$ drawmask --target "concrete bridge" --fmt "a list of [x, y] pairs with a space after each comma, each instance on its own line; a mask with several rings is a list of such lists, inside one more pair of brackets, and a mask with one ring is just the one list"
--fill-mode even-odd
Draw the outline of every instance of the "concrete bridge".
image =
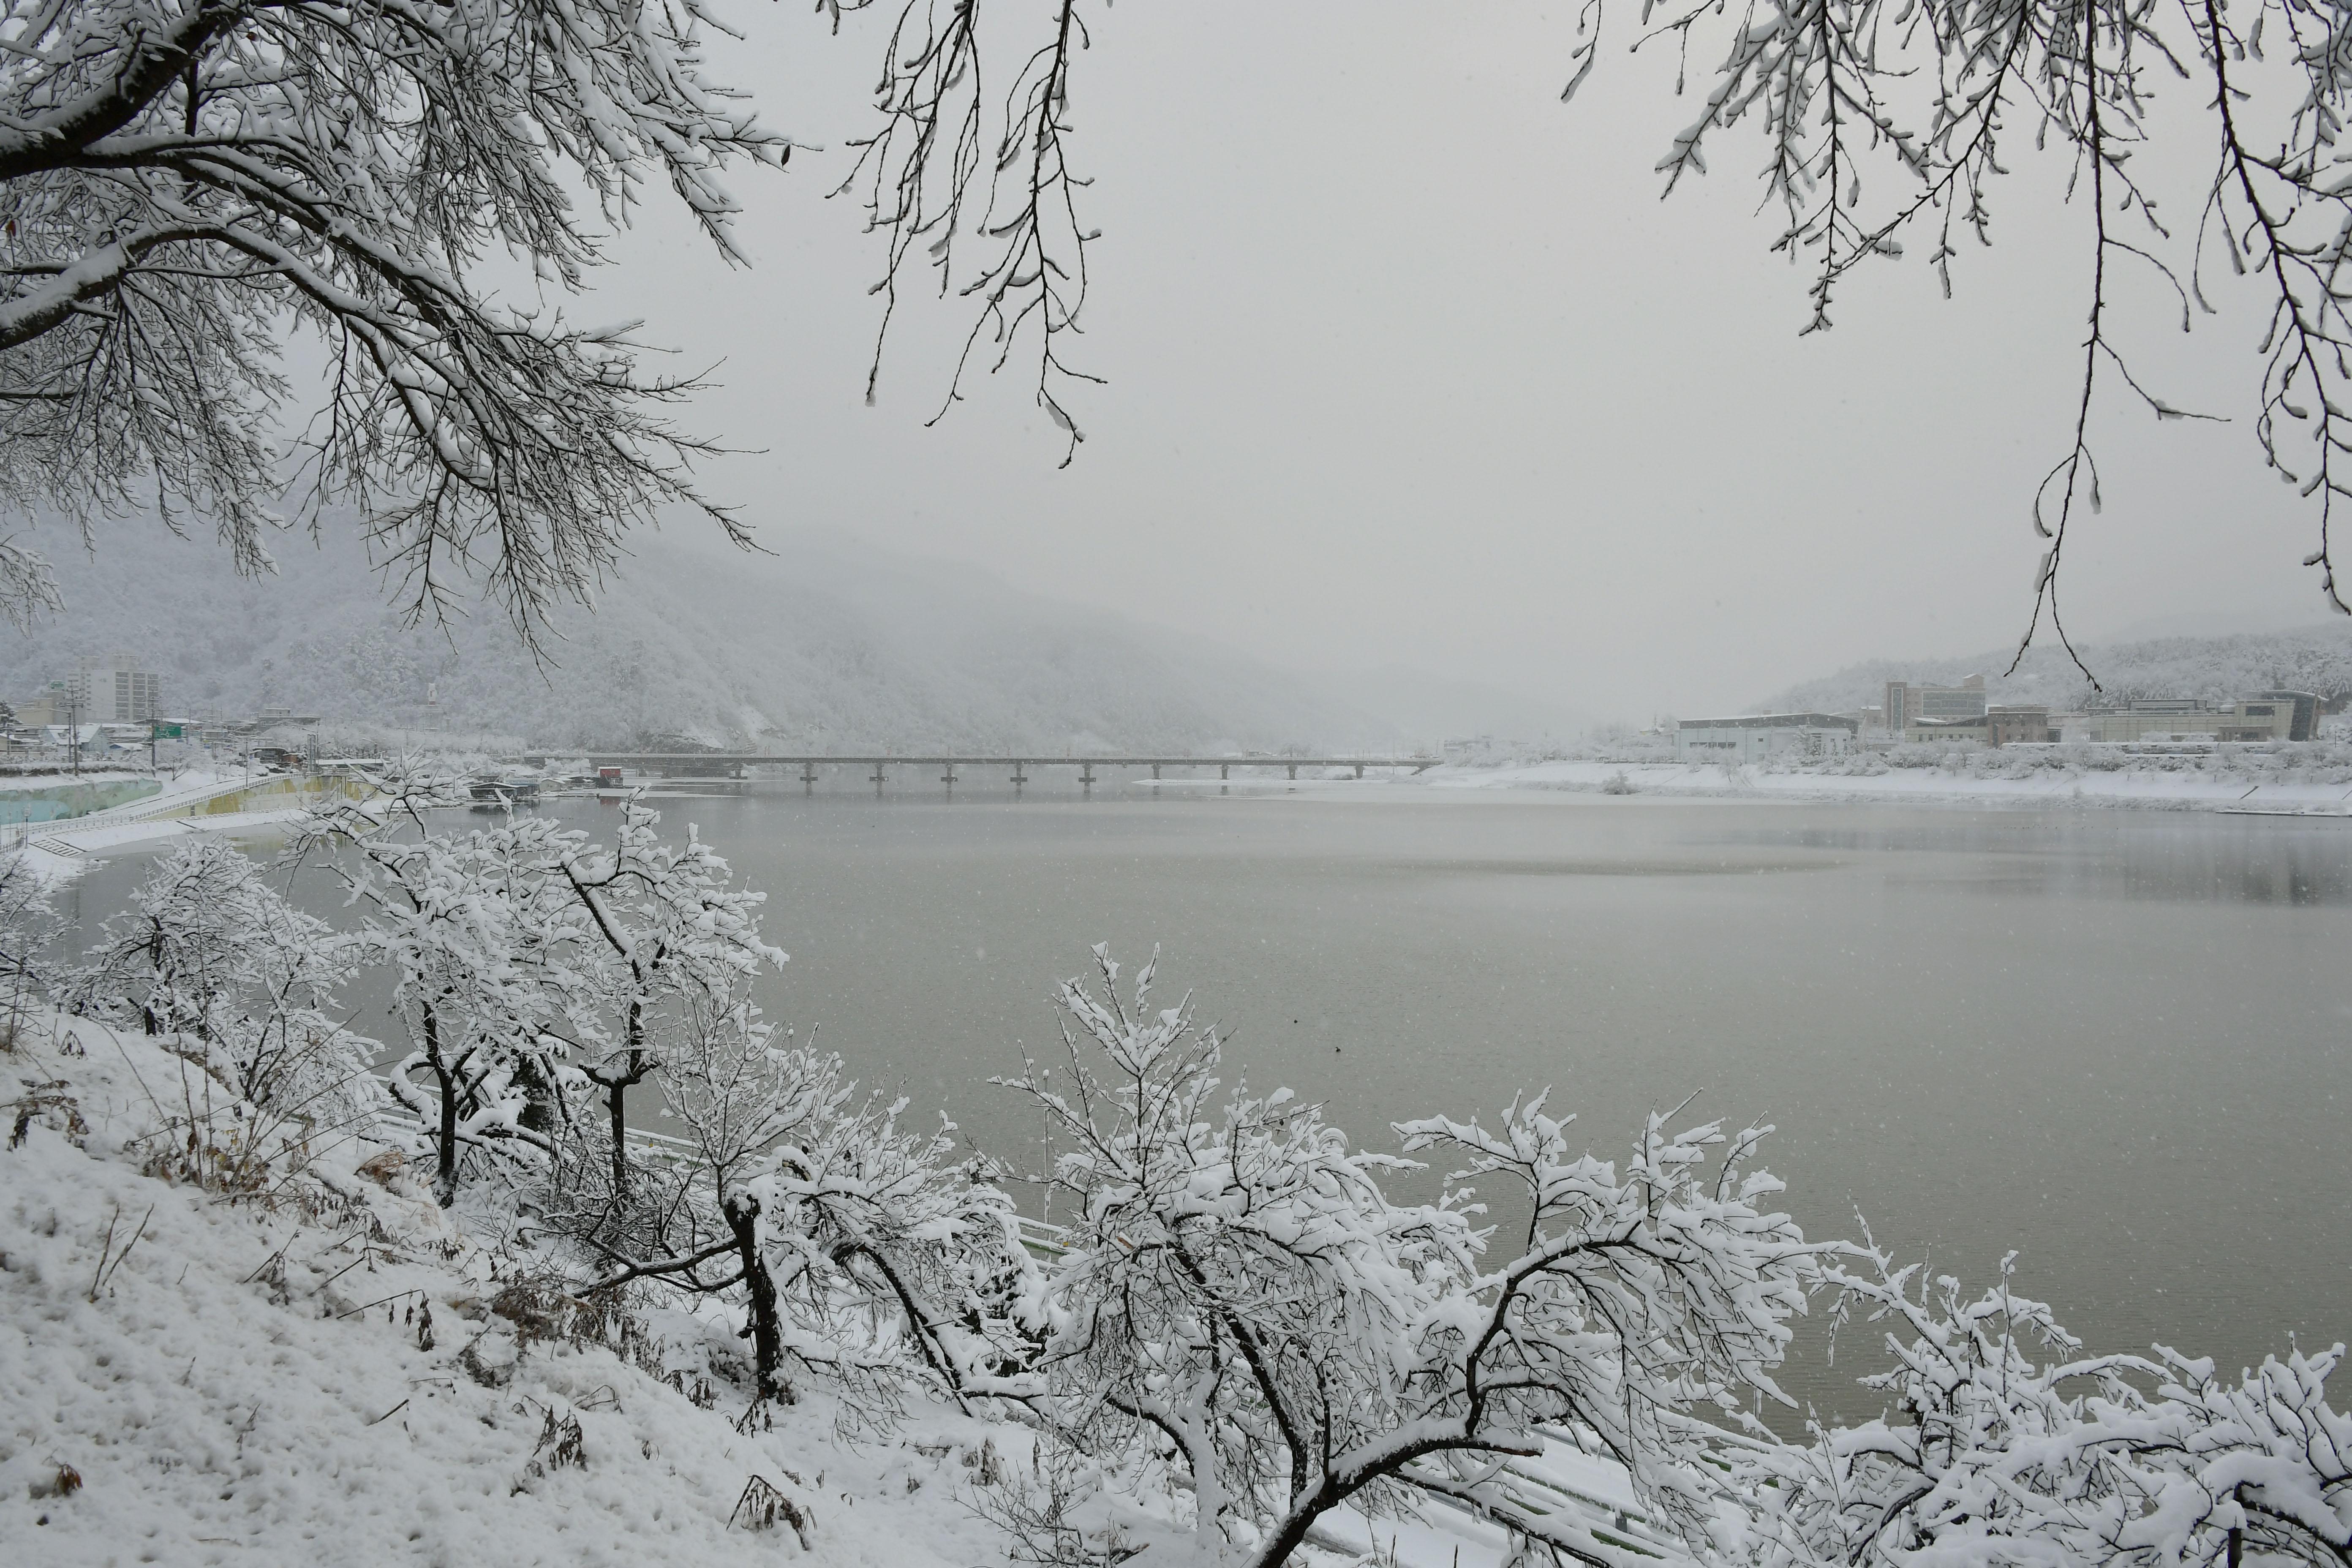
[[1419, 773], [1438, 765], [1442, 759], [1432, 757], [1315, 756], [1201, 757], [1136, 755], [1066, 756], [951, 754], [793, 755], [740, 752], [589, 752], [589, 766], [633, 768], [676, 777], [722, 770], [738, 778], [749, 768], [796, 768], [805, 789], [813, 790], [820, 767], [867, 767], [878, 793], [893, 768], [940, 768], [941, 782], [951, 789], [957, 781], [957, 769], [1005, 769], [1016, 789], [1027, 783], [1031, 770], [1062, 767], [1077, 769], [1082, 787], [1092, 787], [1097, 770], [1149, 770], [1154, 779], [1162, 778], [1164, 769], [1217, 769], [1220, 780], [1230, 780], [1234, 770], [1282, 770], [1294, 781], [1301, 769], [1351, 769], [1355, 778], [1362, 778], [1369, 768]]

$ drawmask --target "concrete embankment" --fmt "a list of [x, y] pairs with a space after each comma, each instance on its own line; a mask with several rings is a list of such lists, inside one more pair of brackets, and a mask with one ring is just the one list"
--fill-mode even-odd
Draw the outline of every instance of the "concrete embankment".
[[98, 852], [190, 832], [233, 832], [268, 827], [298, 820], [304, 813], [329, 796], [364, 799], [371, 787], [357, 778], [287, 774], [256, 780], [191, 773], [127, 803], [49, 827], [18, 826], [15, 836], [35, 874], [52, 884], [71, 878]]
[[0, 782], [0, 826], [41, 823], [74, 819], [131, 804], [159, 794], [161, 784], [152, 777], [127, 775], [75, 780], [60, 777], [26, 781], [21, 784]]

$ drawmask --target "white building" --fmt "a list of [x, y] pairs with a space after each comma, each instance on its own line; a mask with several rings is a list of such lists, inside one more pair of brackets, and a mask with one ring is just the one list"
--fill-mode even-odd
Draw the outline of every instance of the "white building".
[[1860, 725], [1856, 719], [1821, 713], [1783, 713], [1681, 721], [1675, 738], [1677, 760], [1693, 763], [1742, 763], [1789, 754], [1818, 756], [1840, 753], [1853, 748]]
[[117, 655], [108, 667], [82, 669], [68, 679], [67, 686], [79, 722], [138, 723], [151, 722], [161, 716], [161, 677], [155, 673], [133, 669], [128, 655]]

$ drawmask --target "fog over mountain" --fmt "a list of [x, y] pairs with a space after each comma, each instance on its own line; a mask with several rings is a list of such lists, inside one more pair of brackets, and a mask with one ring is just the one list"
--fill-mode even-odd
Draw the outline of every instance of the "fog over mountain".
[[2146, 698], [2187, 697], [2217, 700], [2274, 688], [2314, 691], [2339, 705], [2352, 696], [2352, 621], [2338, 620], [2291, 630], [2209, 637], [2173, 636], [2079, 647], [2084, 663], [2097, 678], [2098, 690], [2053, 639], [2036, 643], [2012, 676], [2004, 674], [2016, 650], [2008, 647], [1958, 658], [1874, 659], [1858, 662], [1826, 677], [1792, 686], [1754, 705], [1755, 711], [1836, 711], [1881, 703], [1885, 681], [1896, 679], [1948, 684], [1972, 674], [1983, 674], [1991, 702], [2047, 702], [2053, 710]]
[[41, 529], [36, 542], [56, 555], [68, 611], [29, 635], [0, 631], [0, 696], [19, 697], [81, 664], [124, 651], [165, 677], [166, 709], [202, 716], [239, 715], [278, 704], [338, 723], [509, 733], [543, 745], [631, 744], [677, 734], [713, 743], [817, 751], [921, 747], [1040, 751], [1414, 747], [1514, 721], [1532, 731], [1575, 721], [1506, 693], [1390, 670], [1360, 677], [1311, 676], [1276, 669], [1207, 640], [1024, 593], [981, 571], [895, 556], [814, 528], [762, 527], [763, 556], [650, 538], [593, 610], [563, 612], [540, 665], [488, 605], [448, 627], [405, 627], [347, 528], [316, 546], [301, 536], [278, 542], [276, 577], [242, 581], [210, 541], [181, 541], [147, 520], [109, 528], [94, 555], [64, 549], [63, 530]]

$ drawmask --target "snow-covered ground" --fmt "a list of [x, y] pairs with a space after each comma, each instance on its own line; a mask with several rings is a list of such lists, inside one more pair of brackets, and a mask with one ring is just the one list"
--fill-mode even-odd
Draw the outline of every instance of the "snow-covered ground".
[[[442, 1210], [381, 1144], [263, 1121], [153, 1039], [33, 1010], [0, 1055], [18, 1096], [0, 1105], [13, 1135], [0, 1157], [0, 1538], [13, 1561], [44, 1564], [351, 1563], [717, 1565], [808, 1559], [826, 1565], [964, 1565], [1004, 1560], [1008, 1541], [979, 1512], [992, 1476], [1027, 1469], [1031, 1440], [1021, 1427], [918, 1404], [895, 1432], [844, 1436], [821, 1392], [741, 1433], [743, 1349], [725, 1315], [644, 1312], [640, 1333], [542, 1331], [566, 1301], [531, 1285], [536, 1257], [496, 1215]], [[1307, 1560], [1490, 1568], [1502, 1553], [1498, 1533], [1440, 1509], [1424, 1523], [1338, 1514], [1313, 1539]], [[1567, 1489], [1600, 1521], [1632, 1504], [1622, 1472], [1560, 1448], [1525, 1472], [1538, 1489]], [[755, 1479], [801, 1519], [753, 1530], [737, 1511]], [[1163, 1511], [1130, 1503], [1137, 1536], [1183, 1552]]]
[[[738, 1350], [725, 1324], [671, 1316], [667, 1344], [625, 1355], [591, 1339], [530, 1342], [530, 1318], [509, 1291], [528, 1253], [484, 1242], [400, 1174], [375, 1182], [354, 1170], [381, 1150], [349, 1139], [246, 1180], [166, 1180], [191, 1131], [219, 1142], [255, 1131], [214, 1089], [208, 1130], [202, 1073], [145, 1039], [41, 1014], [0, 1066], [41, 1090], [0, 1171], [0, 1536], [17, 1563], [614, 1564], [767, 1563], [809, 1556], [827, 1564], [968, 1564], [1001, 1556], [1001, 1543], [967, 1505], [974, 1455], [1020, 1436], [952, 1413], [916, 1411], [904, 1431], [863, 1444], [835, 1441], [823, 1398], [808, 1398], [772, 1430], [736, 1433], [720, 1377]], [[791, 1500], [803, 1525], [750, 1531], [729, 1520], [754, 1476]], [[557, 1453], [577, 1423], [576, 1456]]]

